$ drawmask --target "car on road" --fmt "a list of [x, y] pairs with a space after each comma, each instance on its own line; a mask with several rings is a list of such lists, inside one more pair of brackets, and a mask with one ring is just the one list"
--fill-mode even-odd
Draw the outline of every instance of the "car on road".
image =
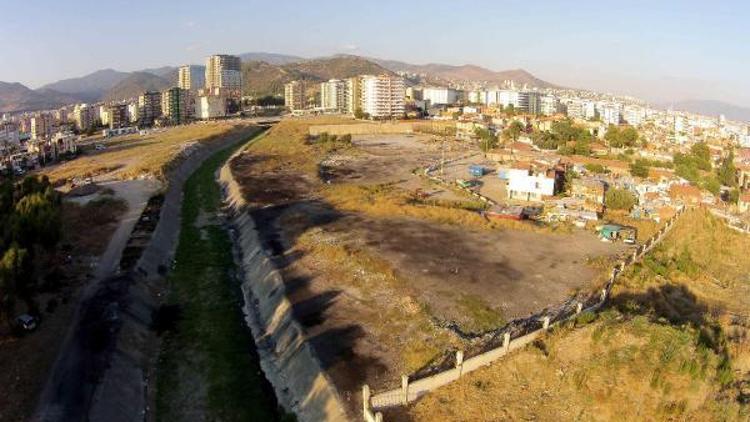
[[95, 150], [99, 151], [107, 149], [105, 148], [107, 147], [103, 144], [100, 143], [95, 145]]

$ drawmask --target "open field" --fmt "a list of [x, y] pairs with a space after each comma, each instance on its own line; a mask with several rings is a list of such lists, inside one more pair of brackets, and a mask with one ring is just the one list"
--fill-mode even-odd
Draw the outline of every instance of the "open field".
[[[422, 135], [355, 135], [350, 143], [339, 139], [320, 142], [307, 136], [310, 124], [338, 124], [334, 118], [283, 121], [230, 164], [248, 202], [256, 207], [252, 212], [264, 242], [283, 274], [296, 315], [336, 385], [355, 409], [363, 382], [376, 388], [393, 387], [401, 373], [411, 373], [424, 367], [446, 349], [465, 345], [455, 331], [444, 327], [454, 325], [464, 333], [479, 333], [502, 326], [506, 321], [562, 301], [579, 290], [590, 290], [605, 273], [601, 263], [624, 251], [624, 245], [599, 242], [593, 234], [585, 232], [560, 233], [528, 223], [487, 221], [476, 212], [483, 205], [460, 191], [450, 190], [412, 174], [415, 169], [434, 162], [443, 156], [443, 143]], [[475, 153], [468, 145], [455, 141], [446, 146], [446, 159]]]
[[705, 210], [697, 209], [685, 214], [668, 236], [643, 263], [636, 265], [619, 278], [608, 309], [598, 316], [584, 314], [579, 320], [557, 329], [528, 348], [466, 376], [456, 383], [436, 390], [406, 409], [393, 409], [386, 414], [386, 420], [424, 421], [436, 420], [479, 421], [512, 420], [713, 420], [745, 421], [750, 417], [750, 282], [748, 278], [750, 237], [732, 231]]
[[92, 176], [107, 175], [114, 179], [130, 179], [143, 176], [161, 178], [179, 156], [199, 143], [210, 142], [233, 130], [239, 130], [243, 127], [235, 123], [223, 122], [211, 122], [169, 128], [152, 130], [146, 135], [133, 134], [106, 139], [99, 142], [107, 148], [98, 152], [89, 146], [80, 157], [70, 161], [45, 168], [41, 172], [49, 176], [53, 182], [70, 180], [77, 177], [81, 178]]

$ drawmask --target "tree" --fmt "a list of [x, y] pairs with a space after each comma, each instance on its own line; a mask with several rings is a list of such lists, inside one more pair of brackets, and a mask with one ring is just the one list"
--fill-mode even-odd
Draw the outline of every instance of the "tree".
[[484, 154], [497, 147], [498, 141], [497, 137], [493, 134], [486, 128], [477, 127], [475, 130], [475, 134], [480, 140], [480, 148]]
[[630, 165], [630, 171], [631, 175], [638, 177], [644, 178], [648, 177], [649, 173], [649, 167], [647, 163], [641, 159], [637, 159], [635, 162]]
[[712, 167], [711, 162], [710, 150], [705, 142], [701, 142], [694, 144], [691, 148], [691, 154], [693, 157], [699, 170], [710, 171]]
[[727, 186], [732, 187], [736, 186], [736, 168], [734, 164], [734, 151], [730, 150], [728, 156], [723, 159], [721, 164], [717, 170], [718, 181], [723, 185]]
[[524, 128], [521, 122], [517, 121], [513, 121], [503, 130], [502, 134], [504, 139], [512, 141], [514, 144], [520, 136], [520, 135]]
[[702, 183], [702, 188], [708, 191], [714, 195], [720, 195], [721, 185], [716, 175], [709, 175], [705, 177]]
[[608, 209], [623, 210], [629, 211], [636, 203], [636, 197], [629, 191], [625, 189], [615, 188], [608, 190], [605, 196], [605, 203]]

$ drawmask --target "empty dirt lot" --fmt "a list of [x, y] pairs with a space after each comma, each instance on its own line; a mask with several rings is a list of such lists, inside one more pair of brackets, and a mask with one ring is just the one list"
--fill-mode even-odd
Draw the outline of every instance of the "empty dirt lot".
[[[579, 289], [588, 289], [602, 271], [595, 263], [622, 251], [622, 246], [598, 242], [594, 235], [583, 232], [557, 233], [531, 226], [489, 223], [480, 217], [472, 200], [412, 174], [413, 170], [435, 162], [443, 156], [443, 146], [429, 137], [400, 135], [355, 136], [351, 143], [317, 144], [314, 138], [306, 140], [308, 122], [283, 122], [232, 162], [232, 169], [250, 203], [256, 206], [253, 213], [267, 248], [274, 254], [275, 264], [282, 270], [297, 316], [333, 380], [355, 410], [361, 385], [366, 382], [376, 389], [395, 386], [400, 374], [416, 372], [449, 347], [462, 347], [462, 340], [443, 325], [454, 321], [463, 331], [477, 333], [501, 326], [509, 319], [527, 314], [563, 300]], [[446, 148], [446, 159], [474, 153], [467, 145], [453, 144]], [[428, 201], [413, 197], [415, 189], [438, 194], [440, 201]]]

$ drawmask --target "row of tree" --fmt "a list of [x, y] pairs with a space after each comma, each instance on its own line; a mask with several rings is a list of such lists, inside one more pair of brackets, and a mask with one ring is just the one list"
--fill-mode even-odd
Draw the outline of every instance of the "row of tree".
[[19, 300], [24, 301], [33, 312], [37, 309], [33, 299], [38, 292], [38, 286], [35, 268], [36, 259], [43, 253], [54, 253], [61, 236], [61, 196], [52, 186], [46, 176], [41, 178], [27, 177], [18, 184], [9, 178], [0, 184], [0, 321], [8, 322], [15, 312], [16, 304]]

